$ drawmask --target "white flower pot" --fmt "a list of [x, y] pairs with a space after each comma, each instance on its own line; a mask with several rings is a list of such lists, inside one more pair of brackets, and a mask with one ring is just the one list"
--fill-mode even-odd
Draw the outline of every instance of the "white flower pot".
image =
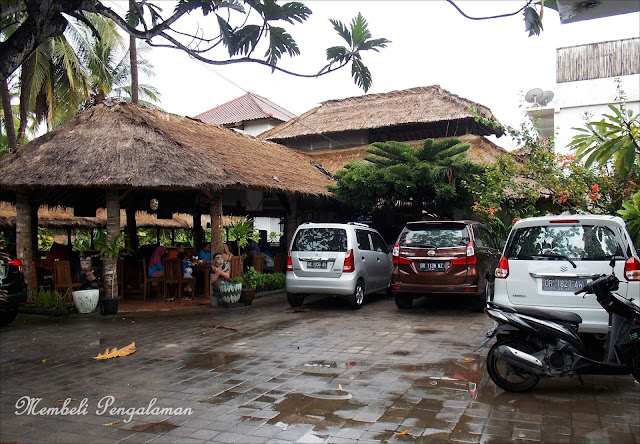
[[99, 289], [91, 289], [89, 290], [85, 290], [73, 291], [72, 293], [74, 305], [79, 313], [89, 313], [93, 312], [96, 308], [98, 303], [99, 297]]

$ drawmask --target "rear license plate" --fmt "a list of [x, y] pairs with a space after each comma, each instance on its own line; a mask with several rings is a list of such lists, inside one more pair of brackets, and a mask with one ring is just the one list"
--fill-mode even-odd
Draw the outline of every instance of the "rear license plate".
[[445, 270], [445, 262], [420, 262], [418, 267], [419, 271], [431, 271], [444, 272]]
[[307, 268], [310, 269], [326, 269], [327, 267], [327, 262], [321, 261], [308, 261], [307, 264]]
[[587, 284], [587, 279], [570, 279], [550, 278], [542, 279], [542, 291], [559, 291], [574, 292], [580, 289]]

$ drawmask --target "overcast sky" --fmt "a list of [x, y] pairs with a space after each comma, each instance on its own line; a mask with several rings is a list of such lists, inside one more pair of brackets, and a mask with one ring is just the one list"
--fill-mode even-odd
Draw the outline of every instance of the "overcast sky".
[[[328, 19], [337, 19], [346, 24], [361, 11], [374, 38], [384, 37], [393, 42], [380, 52], [364, 54], [364, 62], [372, 72], [373, 82], [370, 94], [437, 84], [457, 95], [489, 107], [500, 121], [518, 127], [525, 117], [522, 108], [524, 93], [534, 88], [553, 90], [555, 82], [555, 48], [600, 41], [640, 36], [640, 14], [636, 13], [570, 24], [561, 25], [556, 11], [546, 9], [543, 21], [544, 29], [540, 37], [527, 37], [522, 15], [491, 20], [475, 21], [464, 18], [450, 5], [443, 1], [340, 1], [302, 0], [314, 12], [306, 22], [288, 28], [300, 47], [303, 54], [292, 59], [285, 57], [280, 66], [301, 73], [314, 73], [325, 64], [324, 50], [331, 46], [344, 44], [333, 30]], [[300, 114], [318, 105], [322, 101], [362, 95], [363, 91], [354, 84], [348, 68], [317, 79], [303, 79], [277, 73], [272, 74], [267, 67], [244, 64], [225, 66], [211, 66], [191, 59], [181, 51], [154, 48], [148, 56], [157, 75], [148, 81], [157, 87], [162, 95], [160, 106], [169, 112], [181, 115], [194, 116], [249, 92], [263, 96], [296, 114]], [[483, 1], [472, 0], [456, 2], [470, 16], [485, 16], [514, 12], [524, 4], [523, 0]], [[206, 29], [211, 18], [192, 18], [192, 22]], [[494, 141], [508, 149], [515, 147], [503, 137]], [[114, 9], [121, 14], [127, 3], [118, 2]], [[172, 2], [159, 2], [168, 13], [172, 8]], [[179, 27], [183, 30], [190, 28], [185, 24]]]

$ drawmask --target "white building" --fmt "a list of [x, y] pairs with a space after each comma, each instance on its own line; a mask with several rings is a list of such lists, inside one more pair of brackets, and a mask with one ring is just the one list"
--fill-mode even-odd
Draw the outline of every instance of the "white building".
[[555, 148], [558, 153], [569, 153], [567, 146], [577, 132], [571, 128], [583, 127], [587, 114], [590, 120], [601, 120], [603, 114], [613, 114], [607, 105], [619, 103], [618, 83], [625, 95], [627, 107], [637, 114], [640, 109], [640, 38], [632, 38], [556, 49], [556, 83], [552, 101], [546, 102], [550, 95], [539, 90], [530, 90], [526, 97], [533, 102], [527, 112], [532, 119], [539, 127], [541, 137], [551, 137], [555, 128]]

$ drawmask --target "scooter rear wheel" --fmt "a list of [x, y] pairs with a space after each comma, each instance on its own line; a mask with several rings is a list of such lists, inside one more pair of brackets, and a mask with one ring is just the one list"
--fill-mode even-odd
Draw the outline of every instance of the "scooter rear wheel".
[[632, 351], [631, 362], [631, 372], [636, 381], [640, 384], [640, 344], [636, 343]]
[[486, 362], [489, 375], [493, 382], [499, 387], [508, 392], [523, 392], [532, 389], [538, 382], [540, 378], [536, 375], [525, 371], [510, 364], [499, 358], [495, 352], [498, 346], [505, 345], [517, 349], [523, 352], [531, 354], [535, 352], [533, 346], [522, 340], [516, 338], [508, 337], [499, 341], [489, 350]]

